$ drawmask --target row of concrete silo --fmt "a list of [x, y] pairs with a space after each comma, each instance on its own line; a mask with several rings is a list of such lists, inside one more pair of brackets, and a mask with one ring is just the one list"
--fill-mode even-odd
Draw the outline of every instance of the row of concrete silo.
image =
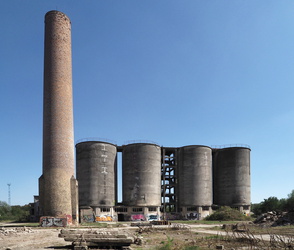
[[250, 148], [246, 146], [238, 147], [230, 147], [217, 149], [204, 146], [186, 146], [179, 149], [179, 161], [179, 174], [178, 178], [179, 184], [179, 200], [180, 206], [208, 206], [209, 204], [213, 204], [223, 206], [232, 206], [237, 207], [250, 205], [251, 200], [250, 195]]
[[[77, 178], [79, 185], [79, 208], [93, 207], [102, 209], [123, 206], [129, 208], [152, 208], [163, 213], [178, 213], [182, 219], [187, 214], [197, 214], [203, 218], [212, 212], [212, 205], [223, 205], [235, 207], [246, 211], [250, 209], [250, 147], [231, 147], [219, 149], [213, 149], [209, 147], [196, 145], [173, 148], [172, 161], [164, 161], [166, 148], [150, 143], [136, 143], [120, 146], [100, 141], [86, 141], [76, 144]], [[122, 152], [122, 204], [117, 204], [117, 152]], [[165, 209], [165, 204], [174, 204], [173, 209]], [[131, 213], [138, 210], [130, 209], [126, 213]], [[165, 169], [169, 169], [169, 175], [165, 174]]]
[[[117, 146], [111, 143], [96, 141], [89, 141], [76, 144], [77, 177], [79, 184], [79, 206], [113, 206], [117, 204]], [[123, 204], [130, 206], [161, 206], [161, 148], [154, 144], [130, 144], [123, 147], [123, 155], [122, 159], [123, 173], [122, 177], [123, 179]]]

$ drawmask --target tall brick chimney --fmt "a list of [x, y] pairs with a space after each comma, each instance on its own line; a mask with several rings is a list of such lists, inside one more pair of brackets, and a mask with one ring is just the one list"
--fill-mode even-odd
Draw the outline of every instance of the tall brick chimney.
[[57, 11], [49, 11], [45, 16], [45, 33], [44, 68], [44, 85], [43, 120], [43, 174], [39, 180], [40, 208], [42, 216], [60, 217], [64, 216], [75, 221], [78, 214], [77, 193], [77, 183], [74, 177], [74, 146], [73, 123], [72, 79], [71, 32], [71, 24], [70, 20], [64, 13]]

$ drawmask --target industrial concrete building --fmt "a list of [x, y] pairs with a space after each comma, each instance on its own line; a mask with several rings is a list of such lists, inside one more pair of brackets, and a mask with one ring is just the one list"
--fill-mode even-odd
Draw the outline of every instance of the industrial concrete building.
[[[232, 146], [221, 148], [212, 148], [201, 145], [193, 145], [181, 147], [161, 147], [154, 143], [133, 143], [121, 146], [102, 141], [83, 141], [76, 144], [76, 157], [77, 179], [79, 183], [79, 196], [81, 221], [105, 221], [183, 219], [191, 219], [195, 220], [202, 219], [212, 213], [217, 206], [230, 206], [248, 214], [250, 210], [250, 146]], [[117, 153], [122, 155], [122, 203], [117, 202]]]
[[71, 44], [71, 23], [69, 18], [64, 14], [58, 11], [49, 11], [45, 16], [45, 33], [44, 66], [44, 93], [43, 116], [43, 173], [39, 180], [40, 212], [40, 216], [53, 217], [64, 217], [70, 225], [78, 216], [78, 208], [77, 183], [74, 177], [74, 168], [75, 164], [74, 157], [74, 147], [73, 126], [72, 81]]
[[[71, 22], [66, 15], [58, 11], [50, 11], [45, 16], [44, 92], [43, 131], [43, 168], [42, 175], [39, 179], [39, 208], [32, 209], [40, 216], [45, 216], [45, 225], [50, 217], [59, 219], [64, 217], [67, 225], [76, 222], [79, 218], [83, 221], [105, 221], [183, 219], [201, 219], [212, 213], [214, 206], [229, 206], [234, 207], [245, 213], [250, 213], [250, 147], [244, 146], [217, 148], [200, 145], [193, 145], [181, 147], [162, 147], [154, 143], [139, 142], [118, 146], [113, 143], [98, 140], [84, 141], [76, 144], [76, 165], [77, 181], [74, 177], [74, 153], [72, 91], [71, 38]], [[122, 202], [118, 203], [118, 182], [117, 165], [118, 153], [122, 158]], [[65, 225], [61, 220], [58, 225]]]
[[214, 162], [213, 166], [214, 180], [214, 203], [223, 206], [227, 204], [234, 207], [240, 208], [245, 211], [249, 210], [249, 206], [251, 201], [250, 192], [250, 150], [245, 147], [229, 147], [231, 148], [215, 149], [213, 155]]

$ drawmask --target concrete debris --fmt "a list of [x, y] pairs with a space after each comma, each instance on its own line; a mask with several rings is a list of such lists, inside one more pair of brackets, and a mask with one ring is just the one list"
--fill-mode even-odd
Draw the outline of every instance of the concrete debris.
[[3, 227], [1, 228], [0, 229], [0, 236], [5, 236], [14, 235], [20, 233], [30, 233], [34, 232], [29, 228], [25, 227], [19, 227], [13, 228], [7, 227]]
[[248, 230], [248, 226], [254, 223], [247, 221], [249, 222], [242, 222], [234, 224], [223, 224], [222, 229], [225, 229], [227, 231], [244, 232], [246, 232]]
[[60, 232], [59, 237], [64, 238], [65, 241], [71, 241], [74, 247], [74, 250], [83, 249], [88, 249], [89, 246], [100, 247], [107, 247], [105, 248], [113, 247], [121, 249], [128, 249], [129, 246], [134, 243], [134, 237], [129, 235], [126, 233], [120, 233], [117, 231], [102, 231], [96, 230], [90, 229], [92, 230], [72, 229], [62, 229]]
[[288, 212], [278, 212], [272, 211], [263, 214], [258, 217], [257, 218], [254, 222], [256, 224], [267, 226], [281, 226], [294, 225], [294, 211]]

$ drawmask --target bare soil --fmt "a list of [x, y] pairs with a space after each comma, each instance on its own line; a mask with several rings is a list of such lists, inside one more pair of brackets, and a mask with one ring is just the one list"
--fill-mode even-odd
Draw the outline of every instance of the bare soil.
[[[190, 225], [180, 224], [173, 224], [172, 226], [132, 227], [126, 224], [120, 225], [119, 230], [126, 231], [133, 235], [137, 239], [138, 245], [133, 244], [131, 249], [174, 249], [172, 250], [181, 249], [216, 249], [223, 246], [226, 249], [269, 249], [266, 245], [270, 243], [271, 237], [265, 232], [260, 232], [255, 231], [256, 235], [253, 239], [251, 233], [238, 234], [222, 230], [220, 225], [188, 224]], [[19, 225], [0, 225], [0, 250], [53, 249], [71, 249], [71, 242], [67, 242], [62, 238], [58, 237], [61, 228], [43, 228], [35, 227], [29, 228]], [[277, 247], [273, 246], [270, 249], [281, 249], [277, 244], [280, 239], [275, 242]], [[290, 242], [294, 249], [294, 239], [290, 238]], [[293, 235], [293, 226], [287, 230]], [[102, 228], [98, 230], [108, 231], [108, 228]], [[111, 227], [116, 227], [116, 225], [108, 225]], [[259, 232], [263, 235], [261, 239]], [[282, 227], [281, 231], [286, 231]]]
[[[6, 234], [0, 234], [0, 249], [7, 250], [9, 249], [14, 250], [38, 249], [68, 249], [67, 245], [70, 245], [70, 243], [64, 241], [64, 239], [58, 237], [60, 229], [53, 229], [33, 228], [25, 230], [16, 230], [20, 227], [14, 228], [5, 227]], [[64, 246], [66, 248], [60, 248]]]

